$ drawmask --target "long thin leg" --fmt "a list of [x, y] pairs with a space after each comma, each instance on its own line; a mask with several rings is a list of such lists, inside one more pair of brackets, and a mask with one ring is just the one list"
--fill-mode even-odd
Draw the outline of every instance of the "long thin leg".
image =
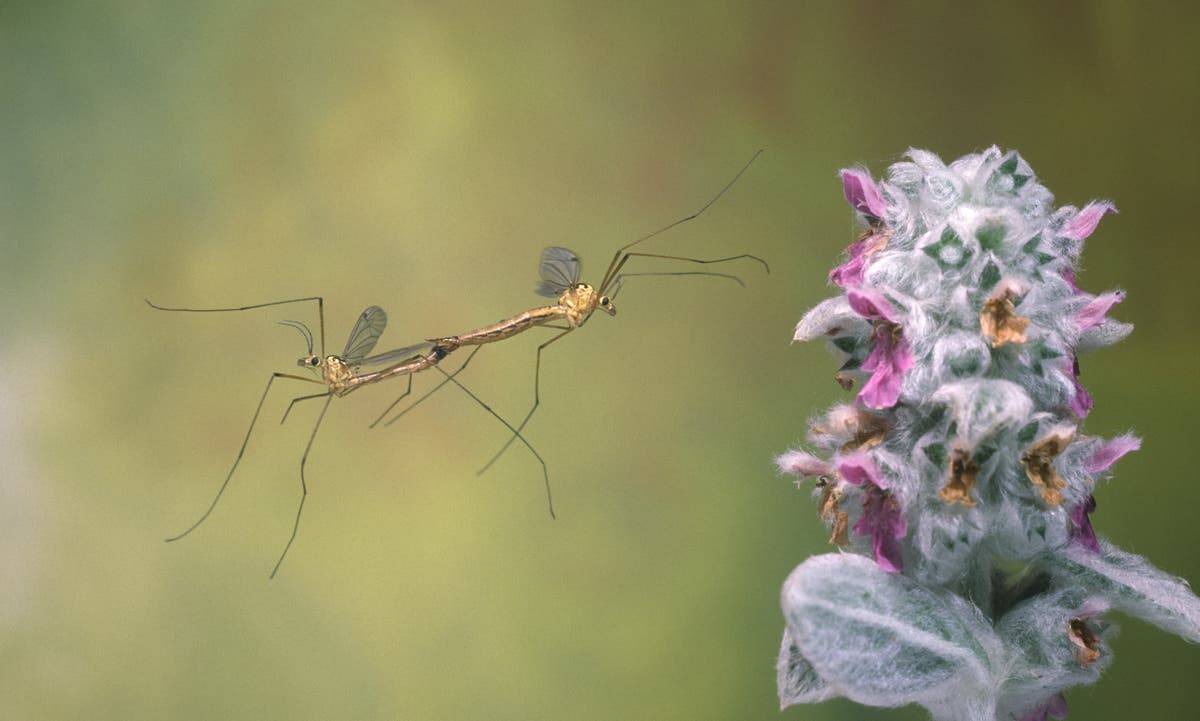
[[766, 261], [759, 257], [751, 254], [742, 254], [714, 259], [701, 259], [689, 257], [638, 252], [631, 252], [624, 255], [625, 258], [636, 257], [657, 258], [662, 259], [679, 260], [701, 264], [709, 264], [727, 262], [744, 258], [754, 260], [762, 264], [768, 273], [770, 272], [769, 265]]
[[296, 514], [292, 531], [285, 547], [271, 573], [270, 578], [274, 578], [296, 537], [302, 512], [307, 495], [307, 487], [304, 473], [307, 459], [319, 427], [333, 397], [332, 393], [330, 393], [320, 413], [311, 433], [300, 463], [300, 474], [302, 493]]
[[626, 279], [633, 277], [656, 276], [701, 276], [722, 278], [732, 280], [745, 288], [745, 282], [738, 276], [731, 274], [701, 271], [678, 271], [676, 272], [650, 272], [622, 273], [616, 276], [612, 284], [612, 288], [608, 293], [610, 299], [615, 301]]
[[619, 270], [618, 261], [626, 250], [677, 226], [697, 218], [718, 201], [738, 180], [763, 151], [760, 149], [754, 153], [750, 159], [738, 172], [719, 192], [697, 211], [685, 217], [671, 223], [651, 233], [641, 237], [619, 248], [615, 253], [608, 269], [598, 287], [606, 289]]
[[533, 455], [542, 467], [549, 512], [552, 518], [556, 519], [548, 475], [548, 468], [544, 460], [536, 450], [524, 437], [520, 432], [519, 428], [515, 428], [494, 410], [454, 377], [457, 373], [451, 374], [438, 366], [434, 366], [437, 370], [447, 376], [447, 382], [452, 382], [478, 403], [506, 427], [514, 433], [513, 439], [519, 439]]
[[332, 391], [327, 391], [327, 392], [300, 397], [292, 399], [281, 419], [280, 424], [281, 426], [285, 421], [295, 404], [302, 401], [314, 399], [332, 395]]
[[238, 307], [214, 308], [198, 308], [166, 307], [155, 304], [148, 300], [144, 299], [149, 306], [155, 309], [174, 312], [195, 312], [199, 313], [222, 312], [235, 312], [300, 302], [317, 301], [318, 307], [321, 346], [320, 347], [322, 357], [325, 353], [325, 342], [323, 304], [323, 297], [317, 296], [308, 297], [262, 303]]
[[620, 276], [620, 271], [631, 257], [640, 257], [676, 260], [702, 264], [722, 263], [745, 258], [754, 260], [763, 265], [769, 275], [770, 269], [765, 260], [750, 254], [743, 254], [715, 259], [701, 259], [669, 255], [632, 252], [622, 255], [619, 260], [614, 262], [612, 270], [606, 277], [605, 285], [600, 286], [602, 293], [606, 293]]
[[183, 532], [175, 536], [167, 538], [165, 542], [172, 542], [180, 539], [188, 535], [207, 519], [219, 501], [241, 460], [266, 398], [273, 383], [278, 378], [291, 379], [314, 383], [320, 383], [314, 379], [283, 373], [273, 373], [270, 378], [258, 403], [250, 424], [233, 464], [210, 505], [198, 520]]
[[[448, 378], [443, 380], [436, 386], [428, 391], [399, 413], [385, 423], [385, 427], [397, 421], [452, 380], [456, 376], [463, 371], [483, 346], [475, 346], [466, 359]], [[411, 391], [412, 376], [410, 374], [409, 379], [410, 389], [394, 401], [383, 414], [369, 426], [373, 429], [391, 409]]]
[[513, 437], [509, 438], [502, 448], [478, 471], [477, 475], [486, 472], [512, 444], [514, 440], [520, 437], [520, 433], [524, 428], [538, 407], [540, 400], [540, 362], [542, 351], [548, 346], [571, 332], [573, 328], [568, 328], [538, 347], [536, 356], [535, 369], [535, 399], [531, 408], [516, 429]]
[[373, 429], [383, 420], [392, 409], [412, 392], [413, 375], [409, 373], [407, 380], [407, 385], [406, 390], [391, 403], [368, 427]]

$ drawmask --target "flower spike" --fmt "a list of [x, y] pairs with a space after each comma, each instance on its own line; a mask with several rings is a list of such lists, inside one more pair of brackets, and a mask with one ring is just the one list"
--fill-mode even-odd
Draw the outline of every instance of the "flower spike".
[[1108, 315], [1126, 296], [1119, 289], [1093, 294], [1082, 289], [1076, 275], [1084, 242], [1116, 207], [1105, 200], [1054, 210], [1054, 198], [1019, 154], [994, 147], [946, 163], [931, 152], [915, 149], [878, 179], [861, 167], [840, 170], [841, 190], [863, 228], [829, 276], [836, 294], [806, 313], [795, 329], [795, 341], [823, 339], [843, 360], [835, 375], [844, 388], [863, 383], [854, 400], [839, 403], [807, 425], [806, 446], [777, 457], [778, 468], [801, 479], [816, 478], [813, 495], [837, 551], [807, 558], [785, 581], [781, 598], [786, 625], [777, 668], [780, 705], [821, 701], [838, 695], [884, 708], [921, 703], [936, 721], [1045, 721], [1067, 717], [1066, 690], [1096, 680], [1112, 660], [1105, 612], [1119, 609], [1200, 644], [1200, 601], [1185, 583], [1105, 541], [1093, 524], [1098, 495], [1118, 460], [1140, 447], [1140, 439], [1128, 434], [1106, 440], [1086, 435], [1081, 426], [1094, 401], [1080, 381], [1080, 356], [1123, 340], [1133, 328]]

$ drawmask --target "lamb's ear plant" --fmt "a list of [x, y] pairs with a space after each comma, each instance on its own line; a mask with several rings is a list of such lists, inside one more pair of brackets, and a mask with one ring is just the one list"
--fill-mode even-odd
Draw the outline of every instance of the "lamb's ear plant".
[[841, 170], [844, 194], [866, 228], [829, 277], [841, 292], [807, 312], [796, 328], [795, 340], [827, 339], [845, 360], [835, 377], [847, 390], [860, 383], [854, 402], [835, 406], [809, 424], [806, 450], [790, 450], [776, 460], [803, 485], [813, 478], [818, 509], [840, 551], [809, 558], [792, 572], [781, 589], [785, 628], [777, 666], [781, 707], [842, 696], [872, 707], [921, 703], [938, 720], [969, 721], [1062, 719], [1066, 714], [1065, 689], [1093, 682], [1111, 661], [1109, 610], [1136, 616], [1193, 642], [1200, 642], [1200, 602], [1185, 583], [1096, 536], [1090, 521], [1096, 483], [1141, 442], [1130, 434], [1107, 439], [1086, 435], [1081, 425], [1093, 402], [1080, 382], [1079, 354], [1116, 343], [1133, 328], [1107, 316], [1123, 292], [1087, 293], [1077, 286], [1075, 273], [1084, 243], [1114, 206], [1104, 201], [1054, 209], [1052, 196], [1018, 154], [993, 148], [946, 164], [929, 152], [914, 149], [877, 184], [864, 169]]

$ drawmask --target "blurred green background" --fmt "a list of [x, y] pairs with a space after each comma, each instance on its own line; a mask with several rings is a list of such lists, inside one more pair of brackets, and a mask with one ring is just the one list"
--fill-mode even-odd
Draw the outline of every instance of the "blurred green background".
[[[1101, 436], [1136, 430], [1146, 441], [1098, 494], [1097, 528], [1117, 543], [1192, 581], [1199, 579], [1195, 427], [1195, 199], [1197, 195], [1197, 11], [1169, 3], [884, 4], [880, 3], [654, 4], [158, 3], [0, 4], [0, 285], [3, 373], [0, 377], [0, 717], [16, 719], [923, 719], [920, 709], [872, 710], [841, 701], [777, 712], [774, 664], [782, 624], [777, 589], [796, 563], [828, 548], [811, 499], [773, 469], [772, 457], [802, 439], [807, 418], [845, 396], [831, 380], [836, 364], [822, 347], [788, 345], [801, 312], [830, 294], [825, 273], [857, 232], [834, 173], [858, 162], [879, 173], [912, 145], [952, 158], [994, 144], [1019, 149], [1062, 204], [1109, 197], [1121, 207], [1089, 241], [1081, 284], [1093, 293], [1120, 285], [1130, 294], [1114, 315], [1138, 326], [1123, 345], [1083, 359], [1084, 380], [1097, 400], [1085, 430]], [[708, 257], [748, 252], [770, 259], [772, 274], [740, 264], [747, 288], [709, 278], [638, 279], [621, 293], [618, 318], [601, 317], [546, 352], [542, 407], [526, 432], [551, 467], [559, 520], [547, 517], [537, 464], [516, 448], [483, 477], [474, 473], [506, 437], [502, 428], [462, 394], [449, 388], [387, 431], [365, 427], [402, 388], [379, 385], [332, 404], [309, 462], [310, 494], [299, 538], [276, 581], [266, 577], [287, 536], [298, 497], [297, 463], [318, 408], [310, 403], [279, 427], [289, 390], [273, 396], [231, 488], [209, 521], [181, 543], [163, 544], [199, 516], [227, 471], [269, 372], [293, 370], [304, 343], [277, 319], [316, 319], [306, 307], [211, 315], [162, 314], [142, 304], [235, 305], [313, 294], [325, 296], [330, 351], [338, 350], [361, 308], [380, 303], [392, 318], [381, 349], [474, 327], [533, 306], [538, 253], [550, 243], [571, 246], [594, 281], [616, 247], [698, 208], [761, 146], [766, 152], [711, 213], [646, 245], [646, 250]], [[1072, 719], [1193, 718], [1198, 650], [1144, 624], [1126, 619], [1114, 667], [1097, 686], [1070, 693]], [[537, 331], [483, 351], [463, 380], [511, 419], [529, 404]]]

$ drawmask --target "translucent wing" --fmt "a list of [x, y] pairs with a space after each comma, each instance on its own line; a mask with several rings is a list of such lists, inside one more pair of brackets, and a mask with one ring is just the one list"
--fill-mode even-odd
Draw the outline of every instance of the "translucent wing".
[[362, 359], [355, 365], [364, 366], [391, 365], [426, 353], [435, 345], [429, 341], [419, 344], [391, 350]]
[[578, 257], [571, 251], [565, 248], [553, 246], [545, 248], [542, 254], [540, 264], [540, 272], [541, 280], [535, 289], [536, 293], [543, 296], [556, 298], [561, 295], [564, 290], [578, 282], [580, 263]]
[[351, 365], [358, 365], [375, 346], [387, 325], [387, 316], [384, 310], [377, 306], [371, 306], [363, 311], [350, 334], [342, 358]]

